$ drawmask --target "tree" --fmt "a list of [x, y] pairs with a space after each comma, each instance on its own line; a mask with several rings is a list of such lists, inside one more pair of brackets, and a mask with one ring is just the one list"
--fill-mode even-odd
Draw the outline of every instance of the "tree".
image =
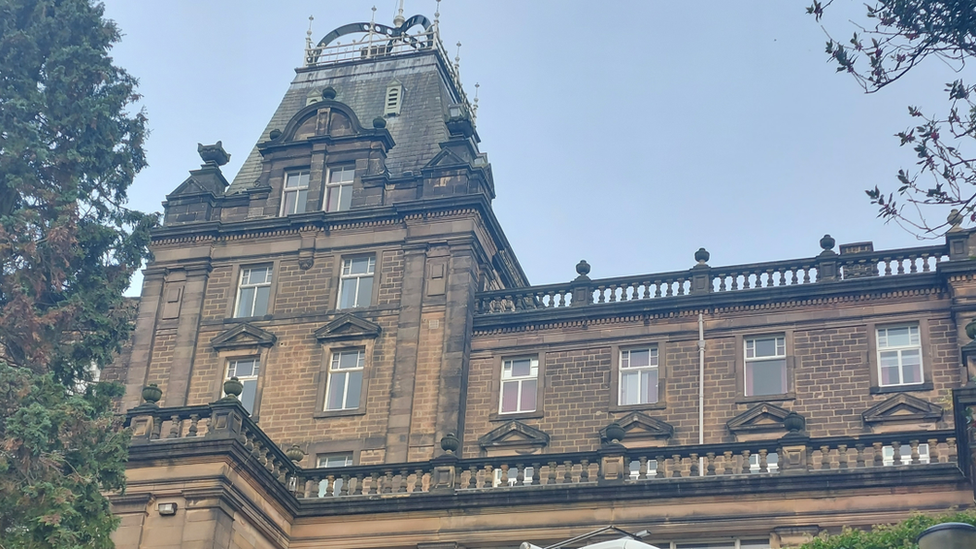
[[891, 525], [877, 525], [869, 531], [849, 528], [845, 528], [840, 534], [819, 537], [800, 546], [799, 549], [918, 549], [915, 540], [920, 533], [930, 526], [946, 522], [958, 522], [976, 525], [976, 513], [971, 511], [935, 517], [916, 515], [897, 524]]
[[121, 394], [120, 386], [94, 382], [94, 373], [112, 361], [131, 329], [131, 314], [122, 297], [132, 274], [148, 256], [149, 233], [157, 218], [126, 209], [127, 191], [136, 173], [144, 167], [145, 114], [126, 112], [136, 99], [134, 78], [113, 64], [108, 52], [121, 35], [113, 22], [103, 19], [103, 7], [88, 0], [0, 0], [0, 548], [111, 547], [110, 535], [116, 524], [102, 491], [123, 489], [127, 439], [112, 412], [112, 398]]
[[[959, 210], [954, 219], [976, 221], [976, 158], [963, 152], [963, 147], [976, 137], [976, 104], [973, 99], [976, 86], [967, 84], [960, 78], [945, 85], [949, 103], [947, 113], [927, 114], [917, 106], [908, 106], [909, 116], [915, 119], [913, 126], [896, 134], [901, 146], [911, 146], [918, 158], [916, 168], [898, 170], [896, 192], [884, 192], [877, 186], [865, 192], [879, 210], [879, 216], [887, 221], [894, 221], [921, 235], [936, 235], [951, 223], [931, 220], [934, 210], [929, 206], [942, 206]], [[867, 5], [868, 25], [861, 26], [848, 42], [843, 43], [828, 36], [826, 52], [837, 66], [837, 71], [851, 74], [867, 93], [874, 93], [894, 83], [925, 60], [931, 58], [941, 60], [961, 74], [968, 60], [976, 53], [976, 11], [971, 0], [875, 0]], [[823, 2], [815, 0], [807, 9], [819, 22], [833, 0]]]

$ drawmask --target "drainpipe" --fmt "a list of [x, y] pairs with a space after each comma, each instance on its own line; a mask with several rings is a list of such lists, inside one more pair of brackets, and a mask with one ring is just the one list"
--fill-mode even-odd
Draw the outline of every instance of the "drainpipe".
[[[699, 357], [699, 404], [698, 408], [699, 414], [699, 445], [704, 444], [704, 387], [705, 365], [705, 349], [704, 330], [703, 315], [700, 311], [698, 319], [699, 337], [698, 343]], [[700, 468], [701, 474], [705, 473]]]

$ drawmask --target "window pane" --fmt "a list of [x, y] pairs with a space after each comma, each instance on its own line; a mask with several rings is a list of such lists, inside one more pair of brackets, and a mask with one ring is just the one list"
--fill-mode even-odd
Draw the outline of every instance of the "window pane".
[[373, 272], [374, 259], [371, 255], [370, 257], [364, 257], [348, 260], [349, 264], [349, 274], [372, 274]]
[[359, 358], [361, 354], [361, 351], [344, 351], [337, 353], [338, 357], [338, 361], [334, 360], [333, 368], [345, 369], [361, 367]]
[[243, 391], [240, 397], [241, 402], [249, 414], [252, 413], [255, 399], [257, 379], [254, 380], [247, 380], [243, 381]]
[[253, 312], [251, 316], [262, 316], [268, 313], [268, 304], [270, 293], [270, 286], [256, 287], [254, 307]]
[[252, 316], [254, 294], [255, 288], [241, 288], [238, 308], [235, 317], [245, 317]]
[[920, 352], [918, 349], [908, 349], [901, 352], [902, 360], [903, 384], [913, 384], [922, 383]]
[[658, 373], [657, 369], [649, 369], [642, 372], [641, 397], [641, 403], [656, 403], [658, 400]]
[[639, 404], [639, 372], [631, 372], [620, 375], [621, 384], [620, 393], [620, 405]]
[[887, 335], [887, 347], [893, 347], [907, 346], [911, 345], [911, 340], [909, 331], [909, 327], [898, 327], [896, 328], [890, 328], [886, 329]]
[[360, 307], [368, 306], [371, 302], [373, 283], [372, 276], [364, 276], [359, 279], [359, 285], [357, 293], [356, 302], [355, 306]]
[[352, 278], [350, 279], [345, 279], [341, 281], [339, 309], [342, 309], [355, 307], [356, 295], [356, 290], [358, 283], [358, 278]]
[[755, 339], [756, 357], [764, 357], [777, 356], [777, 338]]
[[339, 188], [335, 186], [329, 186], [327, 192], [326, 211], [333, 212], [339, 210]]
[[521, 382], [522, 383], [521, 392], [521, 396], [519, 410], [524, 412], [536, 410], [537, 384], [537, 380], [533, 379], [529, 379]]
[[339, 187], [339, 192], [338, 211], [344, 211], [349, 210], [351, 206], [352, 189], [352, 185], [343, 185]]
[[254, 360], [241, 360], [239, 361], [235, 361], [234, 366], [234, 373], [232, 377], [247, 377], [256, 375], [255, 362]]
[[531, 375], [531, 359], [519, 359], [512, 361], [512, 377], [523, 377]]
[[257, 268], [248, 269], [249, 277], [249, 284], [256, 284], [269, 283], [271, 278], [271, 267], [259, 267]]
[[629, 351], [630, 359], [629, 367], [642, 367], [650, 365], [650, 352], [647, 348], [643, 350], [633, 350]]
[[294, 213], [305, 213], [307, 206], [307, 189], [304, 189], [297, 192], [297, 202], [295, 208]]
[[296, 203], [297, 193], [292, 191], [284, 193], [284, 197], [282, 209], [282, 214], [287, 215], [295, 213], [295, 207]]
[[348, 384], [344, 406], [345, 409], [355, 409], [359, 407], [362, 385], [362, 378], [363, 374], [362, 370], [348, 372]]
[[778, 360], [756, 361], [746, 364], [747, 374], [747, 382], [751, 382], [751, 387], [747, 386], [747, 392], [748, 396], [759, 395], [781, 394], [786, 393], [785, 366], [785, 359]]
[[518, 411], [518, 381], [511, 381], [502, 383], [502, 395], [501, 412], [513, 412]]
[[346, 373], [334, 373], [330, 375], [328, 396], [326, 406], [326, 410], [338, 410], [342, 409], [343, 401], [343, 393], [345, 389]]
[[898, 367], [881, 367], [881, 385], [898, 385], [900, 382], [898, 375]]

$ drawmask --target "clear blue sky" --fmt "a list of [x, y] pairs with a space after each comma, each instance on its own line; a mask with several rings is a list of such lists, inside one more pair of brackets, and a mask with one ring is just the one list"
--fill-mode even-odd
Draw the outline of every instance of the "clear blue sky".
[[[893, 134], [911, 125], [905, 106], [918, 105], [928, 112], [945, 110], [943, 84], [956, 77], [946, 67], [933, 63], [881, 93], [865, 96], [849, 76], [836, 74], [824, 55], [825, 31], [804, 11], [805, 1], [690, 2], [658, 1], [623, 2], [443, 0], [440, 12], [442, 38], [452, 55], [461, 40], [461, 76], [470, 97], [480, 81], [479, 135], [493, 167], [497, 193], [494, 208], [532, 284], [569, 281], [580, 258], [589, 260], [594, 278], [691, 268], [695, 249], [708, 248], [713, 266], [812, 256], [819, 252], [818, 239], [828, 232], [840, 243], [874, 240], [876, 250], [919, 245], [912, 234], [881, 222], [862, 191], [873, 186], [892, 189], [897, 169], [915, 165], [911, 150], [900, 148]], [[152, 132], [148, 144], [150, 167], [137, 176], [130, 203], [139, 209], [161, 211], [160, 202], [200, 164], [195, 144], [221, 141], [234, 158], [223, 170], [231, 180], [254, 144], [301, 63], [309, 14], [314, 16], [313, 40], [347, 22], [368, 21], [375, 2], [378, 22], [391, 23], [397, 1], [154, 1], [108, 0], [106, 11], [126, 35], [113, 52], [116, 62], [138, 77]], [[847, 38], [854, 29], [849, 19], [864, 20], [862, 2], [838, 0], [822, 23], [838, 38]], [[435, 0], [406, 0], [405, 14], [434, 15]]]

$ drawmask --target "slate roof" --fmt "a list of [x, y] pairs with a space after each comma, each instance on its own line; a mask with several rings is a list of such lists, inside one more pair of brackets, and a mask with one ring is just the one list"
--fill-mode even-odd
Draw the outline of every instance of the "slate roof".
[[[385, 95], [389, 84], [395, 79], [403, 86], [402, 105], [399, 115], [386, 118], [387, 127], [396, 143], [387, 156], [387, 167], [393, 177], [408, 171], [417, 172], [441, 150], [438, 144], [449, 139], [445, 122], [449, 105], [460, 102], [452, 85], [448, 84], [436, 51], [428, 50], [406, 55], [399, 55], [382, 60], [356, 61], [310, 69], [300, 69], [258, 142], [266, 141], [272, 129], [283, 129], [291, 117], [306, 105], [306, 98], [311, 94], [318, 94], [324, 87], [331, 86], [337, 90], [336, 100], [351, 106], [365, 127], [371, 127], [371, 121], [378, 116], [383, 116]], [[227, 194], [237, 193], [253, 185], [261, 173], [261, 156], [255, 145], [228, 189]]]

